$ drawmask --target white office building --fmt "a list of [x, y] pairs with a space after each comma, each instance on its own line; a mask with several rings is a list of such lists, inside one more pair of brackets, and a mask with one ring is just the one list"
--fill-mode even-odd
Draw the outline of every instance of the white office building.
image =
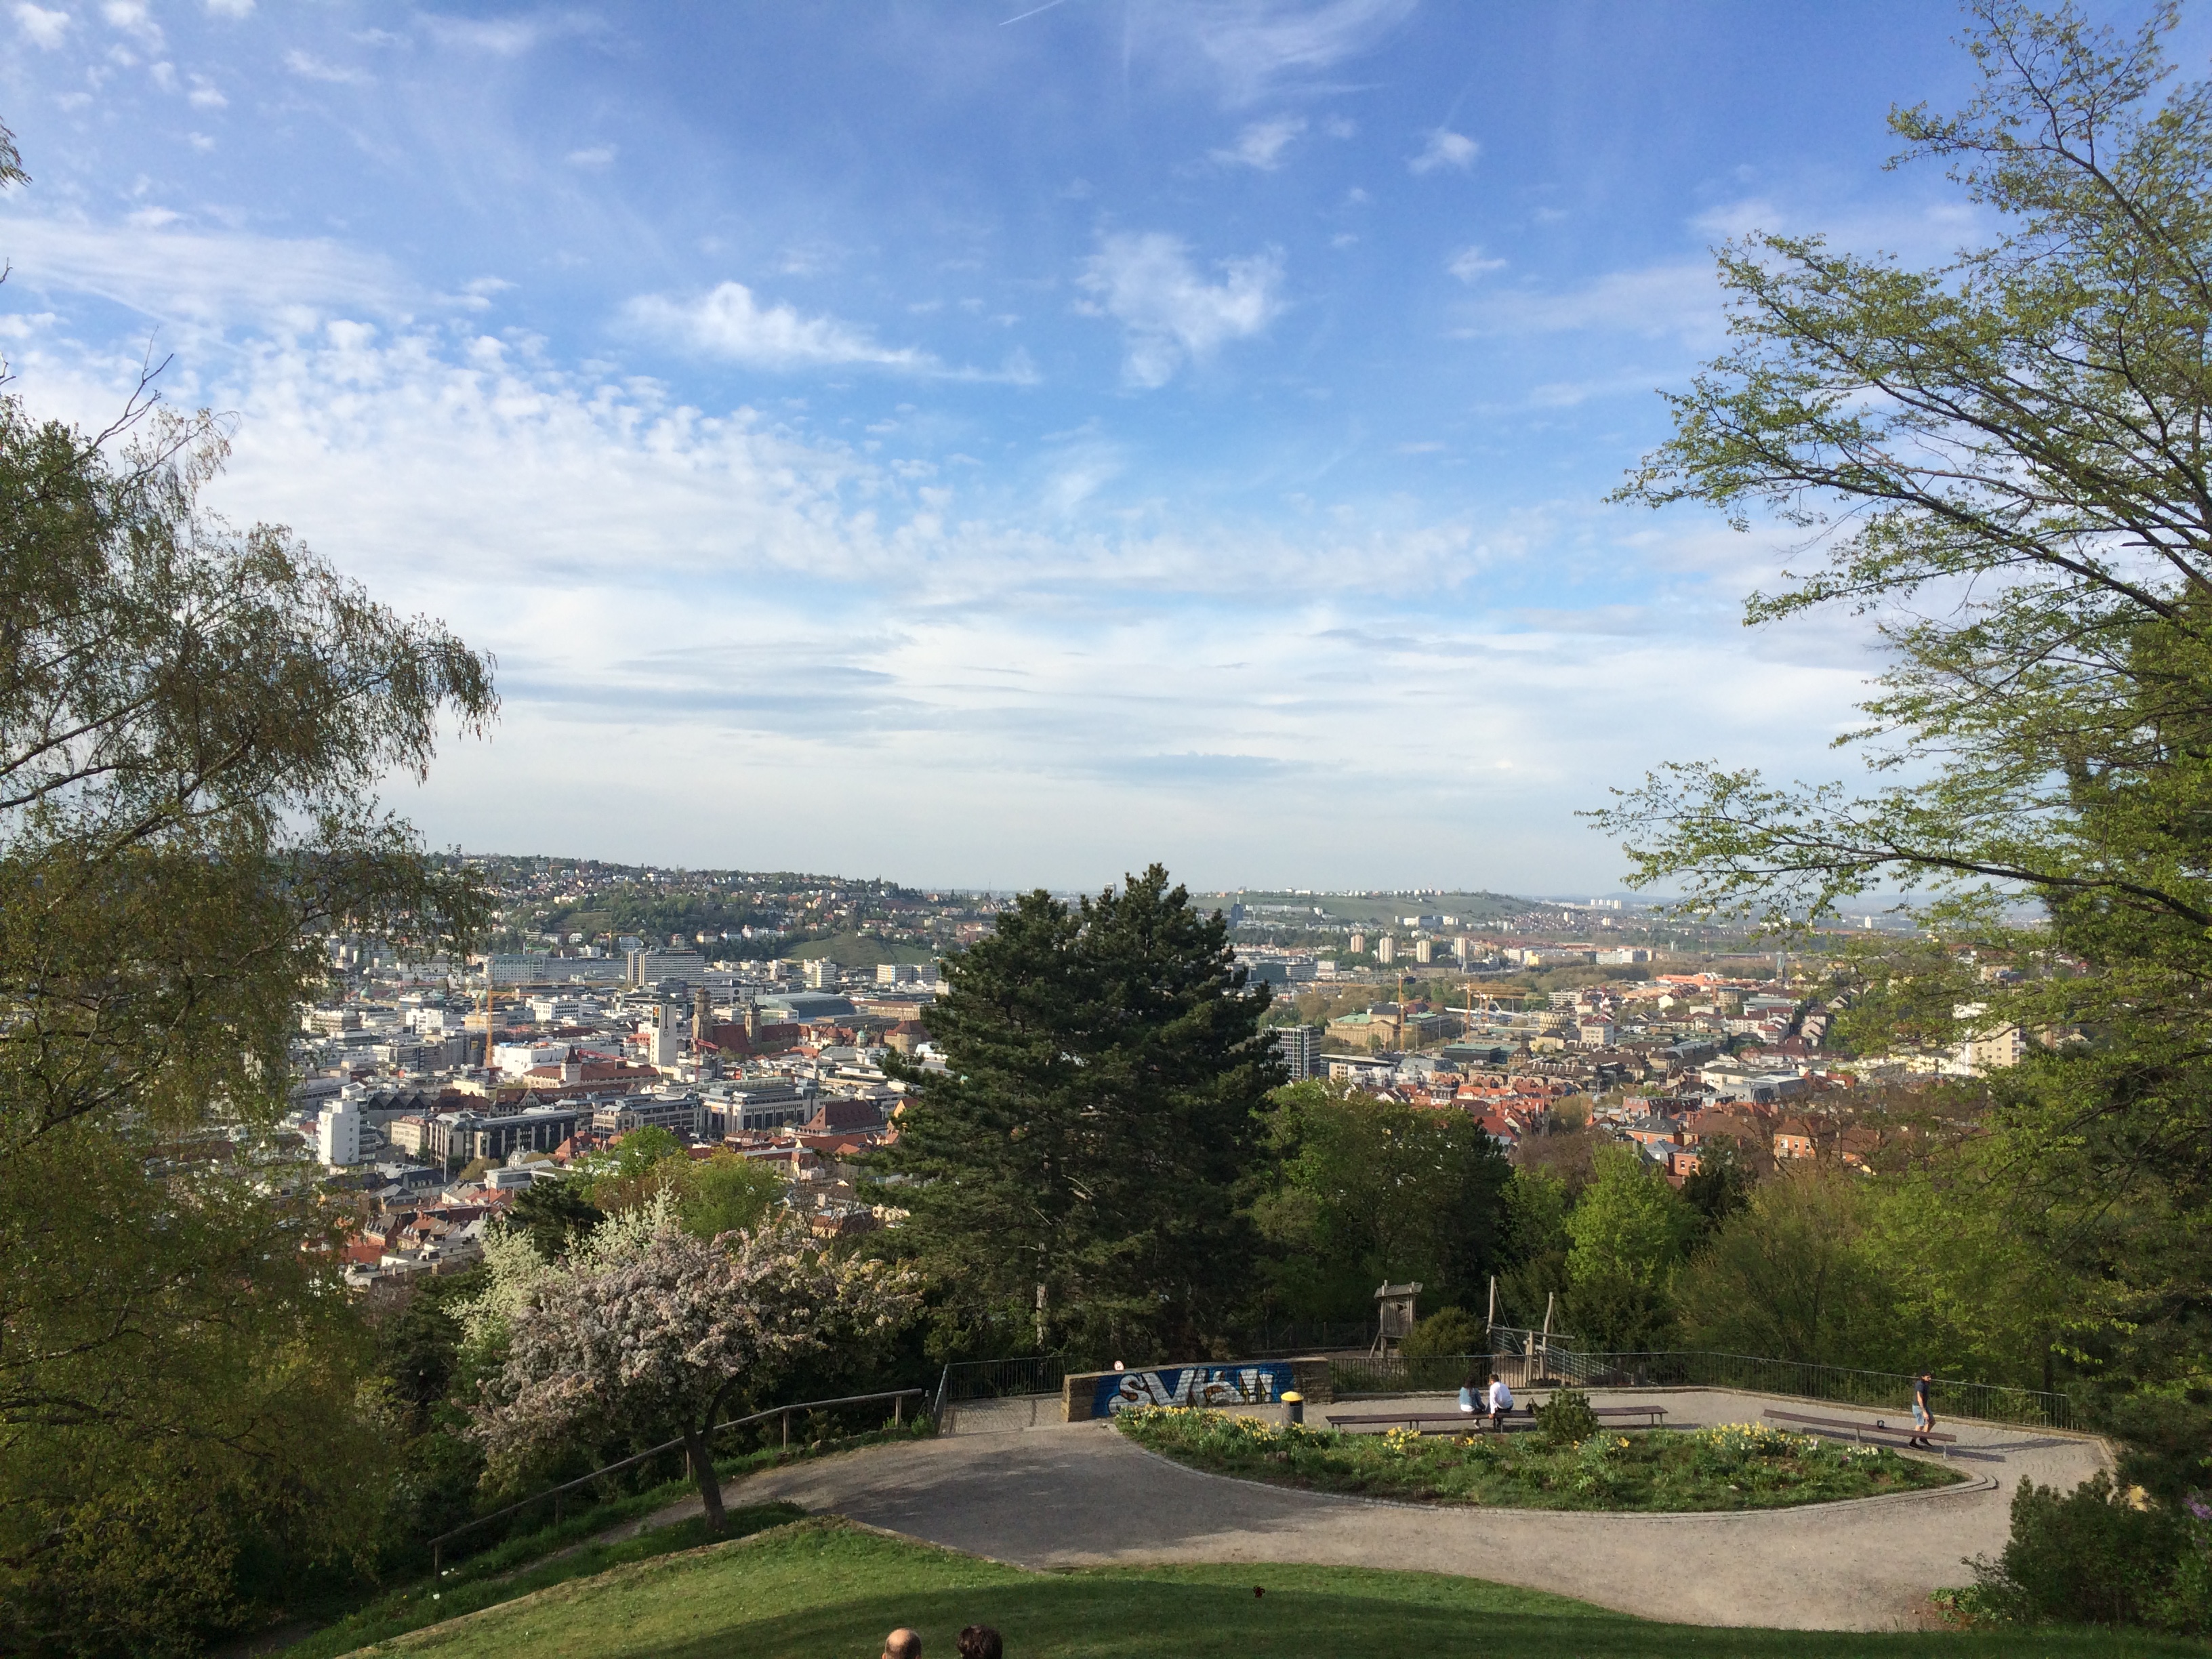
[[342, 1099], [324, 1108], [318, 1118], [318, 1156], [325, 1167], [337, 1169], [362, 1162], [363, 1115], [357, 1100]]

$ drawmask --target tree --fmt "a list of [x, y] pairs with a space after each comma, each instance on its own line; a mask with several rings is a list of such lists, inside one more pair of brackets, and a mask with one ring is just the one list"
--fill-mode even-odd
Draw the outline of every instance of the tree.
[[1553, 1296], [1565, 1288], [1570, 1239], [1565, 1224], [1571, 1207], [1571, 1191], [1564, 1177], [1544, 1168], [1524, 1165], [1514, 1170], [1505, 1189], [1504, 1268], [1498, 1283], [1500, 1322], [1539, 1329]]
[[[2003, 234], [1929, 270], [1836, 252], [1816, 239], [1753, 234], [1720, 253], [1734, 344], [1673, 402], [1675, 430], [1622, 490], [1627, 499], [1717, 505], [1741, 528], [1761, 509], [1807, 531], [1821, 562], [1747, 605], [1754, 623], [1838, 604], [1875, 617], [1892, 659], [1852, 743], [1889, 781], [1859, 793], [1838, 784], [1781, 786], [1714, 764], [1668, 767], [1602, 817], [1627, 836], [1640, 881], [1680, 880], [1691, 904], [1802, 919], [1885, 885], [1931, 893], [1923, 917], [1946, 943], [2036, 967], [2015, 987], [1986, 986], [1962, 1002], [1934, 975], [1917, 1024], [1949, 1037], [2008, 1024], [2049, 1039], [1984, 1085], [1991, 1145], [1966, 1173], [1995, 1181], [2013, 1232], [2069, 1267], [2087, 1325], [2069, 1345], [2107, 1413], [2197, 1413], [2181, 1482], [2212, 1478], [2212, 1323], [2201, 1288], [2212, 1276], [2212, 1024], [2201, 992], [2212, 967], [2212, 386], [2203, 350], [2212, 320], [2212, 88], [2171, 84], [2163, 43], [2178, 15], [2164, 4], [2130, 37], [2005, 0], [1981, 0], [1967, 43], [1984, 73], [1982, 88], [1957, 117], [1899, 109], [1890, 118], [1910, 156], [1941, 158]], [[2003, 901], [2018, 893], [2039, 903], [2047, 927], [2011, 926]], [[1903, 969], [1874, 961], [1866, 981], [1893, 988]]]
[[836, 1340], [863, 1340], [891, 1329], [913, 1304], [904, 1274], [880, 1262], [835, 1255], [815, 1243], [795, 1218], [707, 1242], [685, 1232], [664, 1208], [638, 1249], [611, 1258], [574, 1261], [544, 1275], [510, 1319], [506, 1358], [476, 1413], [477, 1431], [496, 1468], [577, 1433], [672, 1429], [683, 1438], [711, 1530], [720, 1531], [725, 1514], [708, 1438], [726, 1403], [739, 1389], [762, 1389], [799, 1357]]
[[[432, 860], [374, 797], [382, 776], [425, 768], [444, 717], [481, 729], [495, 709], [488, 665], [436, 624], [394, 616], [276, 526], [234, 529], [202, 509], [198, 493], [223, 459], [217, 428], [138, 405], [105, 435], [33, 420], [13, 397], [0, 398], [0, 1598], [6, 1641], [140, 1653], [191, 1647], [307, 1561], [341, 1559], [364, 1528], [354, 1498], [374, 1490], [376, 1450], [348, 1425], [368, 1351], [326, 1273], [325, 1229], [297, 1168], [264, 1133], [284, 1108], [295, 1011], [323, 981], [323, 935], [338, 927], [428, 951], [465, 941], [483, 911], [471, 883]], [[290, 1563], [258, 1584], [255, 1562]]]
[[580, 1180], [538, 1180], [520, 1192], [506, 1211], [503, 1224], [525, 1235], [534, 1252], [550, 1262], [565, 1255], [574, 1239], [588, 1234], [605, 1220], [607, 1215], [591, 1200]]
[[1258, 1028], [1269, 1004], [1265, 984], [1247, 989], [1220, 915], [1201, 915], [1159, 866], [1071, 907], [1040, 890], [1001, 912], [994, 932], [947, 963], [945, 989], [931, 1011], [930, 1029], [949, 1062], [940, 1073], [891, 1054], [885, 1067], [917, 1091], [901, 1115], [898, 1142], [875, 1160], [885, 1199], [911, 1212], [895, 1237], [952, 1300], [950, 1317], [1009, 1334], [1018, 1321], [1039, 1346], [1091, 1352], [1196, 1352], [1221, 1328], [1242, 1288], [1255, 1243], [1245, 1212], [1270, 1091], [1282, 1081], [1279, 1065]]
[[1279, 1091], [1271, 1133], [1278, 1159], [1273, 1181], [1255, 1206], [1255, 1221], [1280, 1252], [1273, 1270], [1273, 1293], [1294, 1316], [1329, 1319], [1372, 1316], [1374, 1291], [1382, 1281], [1419, 1279], [1431, 1298], [1470, 1300], [1486, 1293], [1487, 1276], [1500, 1264], [1509, 1166], [1480, 1122], [1467, 1114], [1383, 1101], [1357, 1090], [1308, 1081]]
[[1748, 1206], [1753, 1185], [1740, 1143], [1734, 1136], [1715, 1135], [1700, 1142], [1698, 1167], [1686, 1178], [1681, 1191], [1682, 1198], [1701, 1215], [1701, 1230], [1711, 1232]]
[[1615, 1146], [1601, 1149], [1595, 1158], [1594, 1176], [1567, 1218], [1568, 1319], [1574, 1332], [1592, 1346], [1616, 1352], [1656, 1349], [1671, 1330], [1673, 1280], [1695, 1229], [1695, 1215], [1656, 1170], [1632, 1148]]
[[1790, 1360], [1893, 1370], [1918, 1367], [1899, 1324], [1882, 1261], [1869, 1246], [1869, 1220], [1878, 1200], [1863, 1178], [1830, 1169], [1785, 1174], [1761, 1184], [1741, 1206], [1723, 1218], [1676, 1279], [1674, 1298], [1686, 1346]]
[[672, 1196], [683, 1224], [702, 1239], [753, 1227], [783, 1195], [786, 1182], [774, 1169], [725, 1148], [715, 1148], [704, 1158], [694, 1158], [668, 1130], [650, 1125], [623, 1136], [617, 1146], [582, 1161], [575, 1173], [596, 1210], [611, 1214], [633, 1210], [665, 1192]]

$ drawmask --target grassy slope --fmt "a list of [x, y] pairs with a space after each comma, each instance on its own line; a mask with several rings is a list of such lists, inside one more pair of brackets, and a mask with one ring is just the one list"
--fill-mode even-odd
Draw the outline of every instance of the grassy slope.
[[1265, 1565], [1101, 1569], [1072, 1573], [1034, 1573], [820, 1518], [562, 1586], [524, 1601], [402, 1638], [373, 1652], [435, 1653], [442, 1659], [795, 1659], [876, 1653], [885, 1632], [904, 1623], [921, 1632], [925, 1654], [950, 1654], [957, 1629], [972, 1621], [996, 1625], [1015, 1659], [1084, 1659], [1168, 1652], [1200, 1659], [1261, 1659], [1277, 1655], [1466, 1656], [1470, 1659], [1525, 1653], [1587, 1659], [1663, 1659], [1668, 1655], [1835, 1656], [1906, 1650], [1917, 1659], [2204, 1654], [2201, 1644], [2087, 1632], [1899, 1636], [1728, 1630], [1652, 1624], [1547, 1595], [1438, 1575]]

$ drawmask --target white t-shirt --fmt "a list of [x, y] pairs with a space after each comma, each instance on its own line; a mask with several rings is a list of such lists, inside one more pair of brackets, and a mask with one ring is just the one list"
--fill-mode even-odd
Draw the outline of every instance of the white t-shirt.
[[1494, 1411], [1510, 1411], [1513, 1408], [1514, 1400], [1510, 1388], [1501, 1380], [1495, 1380], [1490, 1384], [1488, 1396], [1491, 1409]]

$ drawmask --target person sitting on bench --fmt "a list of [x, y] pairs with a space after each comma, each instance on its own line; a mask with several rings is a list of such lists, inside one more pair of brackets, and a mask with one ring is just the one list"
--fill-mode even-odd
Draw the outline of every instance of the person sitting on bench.
[[1488, 1390], [1488, 1401], [1491, 1425], [1493, 1431], [1502, 1431], [1503, 1419], [1515, 1407], [1512, 1393], [1500, 1374], [1492, 1372]]

